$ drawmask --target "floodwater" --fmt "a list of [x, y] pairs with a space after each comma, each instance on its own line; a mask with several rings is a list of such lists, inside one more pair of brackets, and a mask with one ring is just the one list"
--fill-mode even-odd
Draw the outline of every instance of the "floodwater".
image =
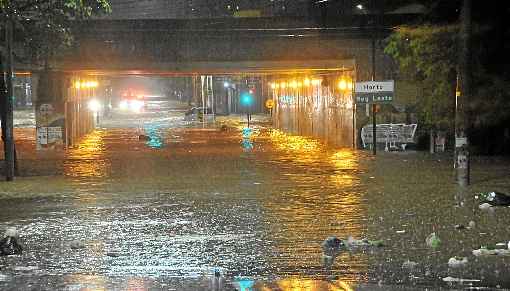
[[[212, 290], [212, 275], [215, 269], [221, 272], [223, 290], [421, 290], [425, 289], [483, 287], [494, 289], [510, 288], [510, 257], [475, 257], [470, 252], [482, 246], [510, 241], [510, 208], [481, 211], [474, 197], [477, 191], [510, 192], [510, 163], [504, 159], [477, 159], [473, 161], [473, 186], [466, 189], [458, 188], [453, 181], [450, 156], [412, 152], [398, 153], [381, 153], [374, 159], [368, 152], [329, 148], [313, 139], [287, 135], [264, 124], [255, 124], [250, 139], [243, 138], [242, 124], [224, 129], [189, 125], [176, 127], [175, 121], [159, 120], [139, 127], [98, 129], [84, 138], [79, 145], [66, 151], [36, 153], [33, 149], [33, 129], [17, 129], [21, 176], [12, 183], [0, 182], [0, 229], [12, 226], [19, 228], [24, 255], [0, 257], [0, 290]], [[323, 264], [321, 242], [332, 234], [343, 239], [349, 237], [384, 240], [384, 247], [341, 251], [331, 267]], [[447, 261], [454, 256], [468, 257], [467, 266], [449, 269]], [[428, 248], [424, 240], [433, 231], [440, 237], [441, 243], [437, 249]], [[473, 280], [460, 283], [447, 283], [442, 280], [447, 276]], [[403, 268], [403, 263], [408, 260], [418, 263], [414, 269]], [[468, 225], [471, 220], [473, 227], [457, 230], [455, 224]], [[139, 140], [139, 134], [148, 134], [149, 140]]]

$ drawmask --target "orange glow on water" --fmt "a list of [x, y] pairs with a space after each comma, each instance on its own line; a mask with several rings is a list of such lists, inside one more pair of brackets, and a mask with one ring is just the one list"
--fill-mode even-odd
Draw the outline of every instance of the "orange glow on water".
[[96, 177], [103, 177], [107, 176], [110, 163], [105, 157], [105, 147], [103, 139], [105, 132], [98, 130], [86, 135], [76, 148], [70, 149], [67, 154], [67, 159], [72, 161], [68, 162], [64, 162], [64, 174], [67, 176]]
[[280, 290], [291, 291], [317, 291], [321, 290], [342, 291], [350, 291], [355, 290], [347, 283], [339, 280], [337, 281], [330, 282], [319, 280], [308, 279], [294, 278], [289, 278], [276, 282]]

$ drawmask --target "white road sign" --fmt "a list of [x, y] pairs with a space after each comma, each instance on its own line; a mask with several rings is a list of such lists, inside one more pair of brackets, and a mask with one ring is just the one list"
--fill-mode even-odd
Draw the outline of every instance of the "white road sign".
[[394, 82], [395, 81], [392, 80], [388, 81], [372, 81], [360, 82], [356, 82], [355, 87], [355, 92], [360, 93], [372, 93], [389, 92], [393, 92], [394, 90]]

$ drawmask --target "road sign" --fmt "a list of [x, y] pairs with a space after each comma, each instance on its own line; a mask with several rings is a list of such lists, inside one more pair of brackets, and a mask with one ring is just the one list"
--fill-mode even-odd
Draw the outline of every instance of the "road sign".
[[394, 80], [388, 81], [374, 81], [360, 82], [356, 82], [355, 87], [355, 91], [356, 103], [390, 103], [393, 101], [394, 93]]
[[274, 108], [274, 100], [272, 99], [267, 99], [265, 103], [266, 108], [270, 109]]

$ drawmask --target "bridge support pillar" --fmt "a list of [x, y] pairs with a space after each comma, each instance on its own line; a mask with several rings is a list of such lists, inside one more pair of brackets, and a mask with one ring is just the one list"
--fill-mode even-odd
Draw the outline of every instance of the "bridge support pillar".
[[[72, 146], [83, 136], [93, 130], [94, 126], [93, 114], [87, 108], [87, 103], [92, 95], [92, 85], [98, 83], [90, 82], [82, 82], [79, 77], [70, 76], [60, 72], [48, 71], [39, 72], [38, 97], [36, 103], [36, 146], [38, 150], [64, 148]], [[83, 89], [81, 84], [88, 84]]]

